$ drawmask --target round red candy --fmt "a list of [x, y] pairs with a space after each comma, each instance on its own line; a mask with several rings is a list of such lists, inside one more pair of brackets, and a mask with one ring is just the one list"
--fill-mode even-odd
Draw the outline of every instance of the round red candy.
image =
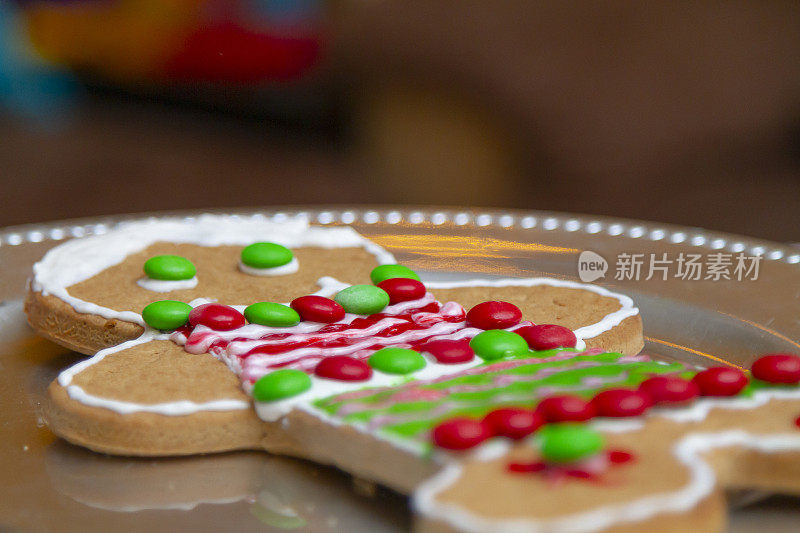
[[244, 315], [232, 307], [215, 303], [201, 304], [191, 310], [188, 320], [191, 326], [203, 325], [218, 331], [226, 331], [238, 328], [244, 326], [246, 322]]
[[497, 329], [504, 329], [518, 324], [522, 318], [522, 312], [518, 307], [508, 302], [492, 301], [486, 301], [475, 306], [466, 314], [467, 322], [470, 326], [486, 330]]
[[407, 301], [416, 300], [424, 297], [426, 293], [426, 288], [423, 283], [418, 280], [409, 278], [390, 278], [377, 284], [377, 286], [385, 291], [390, 296], [390, 304], [394, 304]]
[[465, 450], [473, 447], [481, 443], [492, 436], [490, 429], [480, 421], [464, 418], [455, 418], [441, 423], [434, 428], [432, 434], [432, 438], [435, 445], [441, 448], [452, 450]]
[[611, 389], [599, 393], [592, 399], [592, 403], [596, 410], [598, 416], [616, 418], [638, 416], [644, 413], [651, 405], [651, 398], [645, 393], [640, 391], [627, 389]]
[[552, 423], [572, 421], [585, 421], [593, 418], [596, 414], [595, 406], [590, 403], [577, 396], [565, 395], [547, 397], [539, 403], [537, 407], [537, 412], [543, 417], [545, 421]]
[[455, 340], [442, 339], [430, 341], [423, 345], [420, 349], [421, 352], [425, 352], [429, 354], [442, 364], [455, 364], [468, 362], [473, 360], [475, 356], [474, 350], [469, 346], [469, 339]]
[[561, 347], [566, 347], [570, 348], [575, 347], [577, 343], [577, 339], [573, 331], [565, 327], [552, 324], [541, 324], [539, 325], [527, 326], [514, 330], [527, 341], [530, 348], [537, 351], [554, 349]]
[[700, 395], [700, 390], [696, 383], [679, 377], [671, 376], [656, 376], [647, 379], [639, 385], [639, 389], [648, 395], [651, 399], [654, 405], [682, 404], [691, 401]]
[[325, 323], [329, 323], [336, 322], [343, 319], [345, 315], [345, 311], [343, 307], [332, 299], [314, 295], [308, 295], [297, 298], [291, 302], [290, 306], [299, 314], [302, 320], [307, 321]]
[[544, 422], [542, 415], [535, 411], [529, 409], [515, 408], [500, 408], [492, 411], [484, 417], [483, 422], [491, 431], [494, 435], [519, 440], [529, 435], [541, 426]]
[[692, 380], [697, 385], [700, 390], [700, 394], [704, 396], [733, 396], [739, 393], [748, 383], [748, 379], [742, 371], [736, 368], [730, 367], [713, 367], [697, 373]]
[[753, 376], [758, 379], [769, 383], [778, 384], [796, 384], [800, 383], [800, 357], [792, 354], [780, 353], [768, 354], [761, 357], [754, 362], [751, 368]]
[[317, 376], [325, 378], [343, 381], [363, 381], [369, 379], [372, 375], [372, 368], [365, 362], [349, 356], [332, 356], [321, 360], [317, 365], [314, 371]]

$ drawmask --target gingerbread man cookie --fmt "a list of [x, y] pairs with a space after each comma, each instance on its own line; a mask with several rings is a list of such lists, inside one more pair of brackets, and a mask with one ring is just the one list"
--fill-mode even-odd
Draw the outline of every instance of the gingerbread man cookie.
[[800, 436], [793, 434], [800, 376], [800, 359], [783, 353], [759, 359], [750, 373], [731, 367], [696, 368], [653, 360], [641, 354], [641, 321], [632, 299], [596, 286], [543, 278], [426, 283], [382, 249], [345, 227], [313, 228], [301, 220], [277, 222], [208, 215], [192, 221], [157, 220], [128, 224], [105, 235], [64, 243], [35, 266], [26, 307], [31, 324], [46, 337], [93, 356], [64, 371], [51, 386], [47, 421], [55, 433], [74, 443], [108, 453], [139, 455], [179, 455], [254, 448], [311, 459], [411, 494], [420, 530], [511, 531], [593, 531], [688, 527], [714, 531], [724, 516], [720, 488], [747, 485], [796, 489], [791, 469], [799, 467]]

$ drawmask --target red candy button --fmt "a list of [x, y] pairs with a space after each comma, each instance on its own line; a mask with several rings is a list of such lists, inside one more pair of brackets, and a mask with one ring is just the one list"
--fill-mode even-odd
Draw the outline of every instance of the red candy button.
[[238, 328], [244, 326], [246, 322], [243, 314], [231, 307], [224, 305], [215, 303], [201, 304], [191, 310], [188, 320], [191, 326], [203, 325], [218, 331], [226, 331]]
[[748, 379], [744, 373], [738, 369], [730, 367], [714, 367], [702, 371], [696, 374], [692, 380], [699, 388], [702, 396], [732, 396], [737, 394], [748, 384]]
[[366, 363], [353, 357], [345, 356], [332, 356], [321, 360], [317, 365], [314, 371], [317, 376], [325, 378], [343, 381], [363, 381], [369, 379], [372, 375], [372, 368]]
[[402, 302], [420, 299], [426, 295], [426, 288], [423, 283], [417, 280], [408, 278], [391, 278], [378, 283], [377, 286], [385, 291], [390, 296], [390, 304], [394, 304]]
[[593, 398], [591, 402], [594, 406], [598, 416], [609, 417], [627, 417], [638, 416], [644, 413], [651, 405], [651, 398], [645, 393], [637, 390], [621, 389], [611, 389], [599, 393]]
[[751, 368], [753, 376], [758, 379], [767, 382], [777, 384], [796, 384], [800, 383], [800, 357], [791, 354], [779, 353], [763, 355], [754, 362]]
[[648, 379], [640, 384], [639, 389], [645, 393], [651, 398], [654, 405], [659, 404], [679, 404], [688, 402], [699, 396], [700, 391], [696, 383], [679, 377], [669, 376], [656, 376]]
[[326, 323], [336, 322], [344, 318], [345, 314], [344, 308], [334, 300], [320, 296], [308, 295], [294, 299], [290, 305], [300, 316], [302, 320], [315, 322]]
[[492, 411], [484, 417], [483, 422], [491, 431], [495, 435], [518, 440], [531, 434], [544, 423], [544, 419], [539, 413], [529, 409], [515, 408], [500, 408]]
[[465, 418], [455, 418], [439, 424], [433, 429], [432, 436], [434, 444], [441, 448], [452, 450], [463, 450], [471, 448], [491, 437], [490, 429], [486, 425], [481, 422]]
[[518, 307], [508, 302], [492, 301], [487, 301], [474, 306], [467, 314], [467, 321], [470, 326], [486, 330], [495, 329], [504, 329], [518, 324], [522, 318], [522, 312]]
[[442, 364], [455, 364], [469, 362], [475, 358], [474, 350], [469, 346], [469, 339], [457, 340], [451, 340], [443, 339], [430, 341], [420, 347], [420, 352], [425, 352], [429, 354]]
[[564, 395], [548, 397], [541, 401], [537, 407], [537, 412], [548, 422], [584, 421], [593, 418], [596, 414], [596, 408], [590, 403], [577, 396]]
[[532, 350], [547, 350], [562, 347], [575, 347], [577, 343], [577, 339], [573, 331], [565, 327], [551, 324], [541, 324], [539, 325], [527, 326], [514, 330], [525, 339]]
[[608, 452], [608, 458], [611, 463], [616, 464], [621, 464], [629, 462], [633, 460], [634, 458], [633, 454], [629, 452], [621, 450], [616, 450]]

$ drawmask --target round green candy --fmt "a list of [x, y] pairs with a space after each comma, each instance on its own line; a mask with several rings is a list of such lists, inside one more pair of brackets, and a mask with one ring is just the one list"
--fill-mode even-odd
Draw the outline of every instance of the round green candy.
[[188, 304], [183, 302], [170, 300], [161, 300], [147, 305], [142, 312], [142, 316], [146, 324], [158, 330], [174, 330], [186, 324], [188, 320], [192, 307]]
[[424, 368], [426, 364], [424, 357], [419, 353], [410, 349], [387, 347], [376, 351], [368, 360], [370, 366], [375, 369], [382, 372], [392, 374], [408, 374]]
[[196, 268], [192, 262], [185, 257], [174, 255], [159, 255], [149, 258], [144, 264], [144, 272], [149, 278], [157, 280], [170, 280], [170, 281], [190, 279], [196, 275]]
[[372, 282], [376, 285], [388, 279], [399, 278], [411, 278], [419, 281], [420, 279], [418, 275], [412, 270], [404, 265], [396, 264], [389, 264], [376, 267], [371, 271], [370, 277]]
[[539, 432], [540, 448], [543, 459], [548, 462], [563, 463], [573, 462], [590, 457], [602, 451], [605, 442], [601, 435], [584, 424], [568, 423], [561, 424], [550, 424], [546, 426]]
[[297, 395], [311, 388], [312, 383], [310, 378], [305, 372], [295, 369], [282, 369], [267, 374], [255, 382], [252, 394], [256, 401], [267, 402], [279, 400]]
[[241, 253], [241, 262], [245, 265], [254, 268], [273, 268], [285, 265], [291, 262], [294, 256], [291, 250], [279, 244], [267, 242], [258, 242], [245, 247]]
[[524, 354], [530, 351], [526, 340], [518, 334], [513, 332], [502, 330], [488, 330], [478, 334], [470, 341], [469, 345], [477, 355], [485, 360], [492, 360], [499, 359], [506, 356]]
[[372, 285], [353, 285], [342, 290], [335, 296], [334, 300], [342, 306], [346, 312], [355, 314], [368, 315], [381, 312], [390, 303], [390, 298], [387, 292], [380, 288]]
[[258, 302], [247, 307], [244, 311], [244, 317], [251, 323], [274, 327], [290, 327], [299, 323], [301, 319], [299, 314], [295, 310], [288, 306], [282, 304], [270, 302]]

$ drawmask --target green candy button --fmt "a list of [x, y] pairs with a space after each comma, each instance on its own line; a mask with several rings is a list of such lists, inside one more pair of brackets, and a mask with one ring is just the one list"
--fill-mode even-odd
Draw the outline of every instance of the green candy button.
[[270, 302], [259, 302], [249, 306], [244, 310], [244, 314], [247, 320], [251, 323], [274, 327], [290, 327], [296, 325], [300, 322], [300, 316], [295, 310], [288, 306], [282, 304]]
[[149, 278], [157, 280], [171, 280], [169, 281], [190, 279], [196, 275], [196, 268], [191, 261], [184, 257], [175, 255], [160, 255], [149, 258], [144, 264], [144, 272]]
[[334, 300], [342, 306], [346, 312], [355, 314], [368, 315], [381, 312], [389, 303], [390, 298], [387, 292], [378, 287], [370, 285], [353, 285], [342, 290], [335, 296]]
[[544, 427], [539, 433], [541, 452], [543, 459], [548, 462], [564, 463], [573, 462], [592, 456], [600, 452], [604, 446], [604, 439], [599, 433], [591, 429], [584, 424], [566, 423], [562, 424], [550, 424]]
[[469, 343], [470, 347], [474, 350], [477, 355], [485, 360], [493, 360], [512, 355], [520, 355], [529, 352], [529, 347], [526, 340], [518, 334], [503, 330], [487, 330], [476, 335]]
[[294, 257], [292, 251], [285, 247], [276, 243], [264, 242], [258, 242], [245, 247], [241, 253], [241, 262], [245, 265], [254, 268], [274, 268], [290, 263]]
[[376, 351], [368, 360], [370, 366], [375, 369], [382, 372], [392, 374], [408, 374], [424, 368], [426, 364], [424, 357], [419, 353], [410, 349], [387, 347]]
[[192, 308], [189, 304], [182, 302], [170, 300], [163, 300], [154, 302], [146, 306], [142, 312], [142, 316], [146, 324], [158, 330], [173, 330], [182, 326], [187, 323]]
[[257, 380], [254, 386], [252, 393], [256, 401], [267, 402], [274, 401], [290, 397], [295, 396], [311, 388], [312, 384], [311, 379], [305, 372], [294, 369], [281, 369], [266, 375]]
[[388, 279], [399, 278], [411, 278], [419, 281], [420, 279], [418, 275], [412, 270], [404, 265], [396, 264], [389, 264], [376, 267], [371, 271], [370, 277], [372, 282], [376, 285]]

